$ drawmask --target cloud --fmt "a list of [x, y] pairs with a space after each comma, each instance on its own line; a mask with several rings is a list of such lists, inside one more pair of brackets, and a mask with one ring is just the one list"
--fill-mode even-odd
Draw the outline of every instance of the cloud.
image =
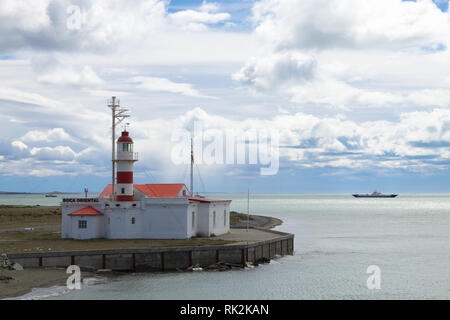
[[16, 140], [11, 143], [12, 149], [10, 154], [5, 155], [11, 159], [23, 159], [32, 158], [37, 160], [60, 161], [72, 161], [77, 154], [68, 146], [44, 147], [35, 147], [31, 148], [20, 140]]
[[22, 142], [20, 141], [14, 141], [10, 144], [14, 147], [17, 148], [22, 151], [23, 150], [29, 149], [28, 148], [28, 146]]
[[76, 70], [75, 68], [66, 66], [54, 66], [50, 69], [46, 69], [45, 73], [40, 73], [37, 77], [37, 81], [48, 84], [57, 85], [74, 85], [87, 86], [98, 85], [103, 82], [94, 71], [90, 66], [85, 66], [80, 69], [82, 70]]
[[250, 59], [239, 71], [233, 75], [233, 79], [244, 85], [259, 89], [271, 90], [285, 85], [302, 83], [313, 78], [316, 67], [316, 62], [314, 58], [297, 52], [285, 52], [281, 53], [275, 53], [269, 56], [254, 58]]
[[450, 26], [448, 14], [439, 10], [431, 0], [408, 1], [396, 0], [367, 0], [363, 1], [353, 0], [279, 0], [275, 1], [263, 0], [255, 4], [253, 11], [253, 21], [257, 26], [255, 31], [257, 35], [274, 44], [278, 49], [294, 49], [316, 48], [320, 49], [340, 47], [366, 48], [371, 47], [388, 47], [403, 48], [435, 43], [447, 43]]
[[73, 140], [67, 132], [62, 128], [54, 128], [45, 131], [33, 130], [28, 132], [23, 136], [19, 139], [22, 141], [27, 142], [33, 142], [42, 141], [46, 142], [61, 141], [73, 141]]
[[219, 8], [218, 4], [204, 2], [197, 10], [184, 10], [169, 14], [168, 17], [174, 24], [178, 26], [182, 29], [194, 31], [199, 31], [207, 29], [207, 24], [216, 24], [230, 19], [231, 18], [230, 14], [226, 13], [215, 13]]
[[[130, 129], [140, 161], [136, 165], [136, 174], [151, 171], [154, 176], [168, 178], [179, 179], [184, 169], [171, 162], [171, 151], [176, 142], [172, 141], [172, 133], [178, 129], [191, 130], [194, 122], [201, 122], [205, 130], [213, 129], [224, 134], [228, 131], [238, 133], [250, 130], [264, 132], [268, 129], [277, 131], [279, 135], [280, 151], [279, 149], [281, 169], [310, 168], [326, 168], [374, 171], [399, 169], [411, 172], [437, 172], [448, 168], [450, 152], [450, 110], [440, 109], [417, 112], [403, 112], [397, 121], [382, 120], [358, 122], [341, 117], [315, 116], [299, 112], [292, 114], [286, 113], [267, 118], [253, 118], [239, 119], [211, 114], [200, 108], [195, 108], [176, 118], [155, 118], [151, 120], [143, 120], [135, 119]], [[61, 175], [65, 172], [72, 174], [88, 172], [93, 175], [107, 176], [110, 166], [110, 144], [108, 137], [95, 138], [95, 132], [85, 141], [86, 147], [78, 153], [69, 145], [51, 146], [53, 141], [66, 136], [60, 130], [41, 134], [27, 134], [31, 139], [29, 143], [39, 141], [41, 146], [31, 147], [19, 140], [11, 141], [11, 148], [2, 148], [2, 166], [9, 165], [8, 174], [27, 175], [35, 175], [38, 167], [47, 175]], [[203, 178], [224, 174], [231, 170], [245, 171], [253, 169], [243, 166], [217, 165], [202, 169]]]
[[369, 0], [365, 1], [351, 0], [285, 0], [269, 1], [263, 0], [256, 3], [253, 8], [254, 35], [260, 40], [260, 52], [248, 60], [232, 78], [253, 91], [260, 91], [300, 105], [328, 107], [336, 107], [342, 110], [351, 110], [357, 108], [387, 108], [446, 107], [450, 105], [450, 92], [446, 84], [448, 71], [443, 62], [450, 57], [447, 47], [450, 28], [450, 17], [448, 12], [443, 12], [430, 0], [411, 1], [391, 0]]
[[292, 96], [291, 101], [302, 104], [311, 104], [336, 107], [349, 110], [352, 107], [364, 108], [371, 107], [376, 107], [391, 108], [394, 106], [404, 108], [427, 107], [446, 107], [450, 106], [450, 90], [437, 88], [433, 89], [399, 90], [386, 90], [359, 88], [343, 81], [339, 81], [331, 78], [322, 77], [301, 85], [292, 86], [289, 90]]
[[137, 77], [133, 77], [128, 82], [137, 83], [137, 88], [151, 91], [162, 92], [166, 92], [182, 94], [187, 96], [203, 98], [215, 98], [210, 96], [202, 95], [198, 90], [194, 89], [192, 85], [188, 83], [182, 83], [174, 82], [170, 80], [165, 78], [153, 77], [144, 77], [141, 76]]
[[31, 156], [39, 160], [52, 160], [69, 161], [73, 160], [75, 156], [75, 152], [71, 148], [67, 146], [58, 146], [56, 147], [50, 147], [32, 148], [30, 151]]
[[50, 108], [55, 108], [61, 105], [59, 102], [53, 99], [45, 97], [39, 94], [10, 87], [5, 86], [0, 88], [0, 95], [2, 98], [4, 100], [21, 103], [39, 105], [43, 105]]
[[48, 51], [55, 50], [68, 52], [73, 51], [79, 51], [104, 52], [121, 43], [141, 43], [152, 36], [179, 30], [203, 31], [207, 29], [207, 25], [213, 25], [231, 18], [228, 13], [218, 13], [212, 12], [218, 9], [217, 5], [205, 3], [196, 10], [183, 10], [173, 13], [168, 13], [166, 0], [137, 0], [131, 6], [127, 0], [98, 0], [94, 1], [74, 0], [35, 0], [31, 6], [27, 0], [3, 0], [0, 5], [0, 36], [2, 40], [0, 47], [0, 52], [26, 48]]
[[279, 115], [267, 120], [252, 118], [237, 120], [209, 114], [198, 108], [191, 111], [173, 123], [176, 127], [180, 127], [191, 129], [193, 121], [201, 121], [205, 129], [230, 130], [234, 132], [242, 132], [250, 129], [263, 131], [269, 128], [279, 132], [280, 146], [280, 156], [285, 167], [324, 168], [322, 167], [372, 170], [397, 169], [403, 169], [409, 171], [431, 171], [444, 169], [447, 165], [443, 164], [450, 155], [448, 148], [450, 141], [450, 111], [445, 109], [437, 109], [427, 112], [407, 112], [402, 114], [398, 122], [381, 120], [377, 121], [368, 121], [360, 123], [343, 118], [319, 117], [301, 113]]
[[[299, 112], [294, 114], [286, 114], [278, 115], [270, 119], [262, 119], [250, 118], [237, 120], [227, 117], [210, 114], [199, 108], [195, 108], [171, 122], [170, 130], [164, 129], [164, 125], [160, 123], [158, 129], [159, 141], [166, 141], [166, 148], [170, 149], [171, 145], [167, 143], [172, 132], [177, 128], [192, 129], [195, 121], [201, 122], [204, 129], [214, 129], [224, 133], [228, 130], [235, 132], [244, 132], [248, 130], [264, 131], [269, 128], [279, 132], [281, 162], [285, 168], [328, 168], [377, 171], [400, 169], [413, 172], [438, 171], [447, 168], [446, 160], [450, 155], [450, 111], [445, 109], [435, 109], [431, 111], [415, 112], [406, 112], [401, 115], [398, 121], [367, 121], [359, 123], [345, 118], [319, 117]], [[223, 166], [220, 170], [226, 172], [230, 166]], [[148, 128], [152, 127], [158, 120], [148, 124]], [[155, 133], [147, 132], [146, 136], [150, 137]]]

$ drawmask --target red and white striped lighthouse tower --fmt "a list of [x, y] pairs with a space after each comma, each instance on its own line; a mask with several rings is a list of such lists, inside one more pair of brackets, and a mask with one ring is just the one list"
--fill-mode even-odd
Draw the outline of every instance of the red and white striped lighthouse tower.
[[117, 164], [117, 176], [116, 201], [133, 201], [133, 166], [135, 161], [137, 161], [137, 153], [133, 153], [133, 141], [125, 129], [122, 134], [117, 141], [117, 152], [115, 160]]

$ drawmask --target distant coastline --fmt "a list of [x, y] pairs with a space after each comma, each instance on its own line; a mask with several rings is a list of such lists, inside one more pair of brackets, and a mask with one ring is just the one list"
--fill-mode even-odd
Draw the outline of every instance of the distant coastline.
[[0, 191], [0, 194], [74, 194], [70, 192], [61, 192], [57, 191], [47, 192], [14, 192]]

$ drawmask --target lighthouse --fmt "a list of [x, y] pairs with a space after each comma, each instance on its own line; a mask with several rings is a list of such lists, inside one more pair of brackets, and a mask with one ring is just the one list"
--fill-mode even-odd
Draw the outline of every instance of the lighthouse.
[[214, 199], [193, 196], [193, 168], [194, 164], [193, 151], [191, 146], [191, 193], [184, 183], [173, 183], [133, 184], [133, 167], [138, 158], [138, 154], [133, 150], [134, 143], [127, 129], [128, 122], [117, 139], [114, 129], [128, 116], [127, 109], [121, 108], [118, 98], [113, 97], [108, 104], [112, 111], [111, 144], [111, 158], [112, 162], [111, 183], [105, 186], [104, 190], [95, 198], [86, 197], [82, 198], [63, 198], [61, 205], [61, 237], [77, 239], [187, 239], [199, 236], [206, 237], [225, 234], [230, 231], [230, 200]]
[[137, 161], [137, 153], [133, 153], [133, 139], [129, 136], [129, 132], [125, 129], [120, 136], [117, 141], [117, 150], [116, 157], [115, 161], [117, 165], [117, 175], [116, 179], [117, 183], [116, 193], [116, 201], [133, 201], [133, 166], [135, 161]]

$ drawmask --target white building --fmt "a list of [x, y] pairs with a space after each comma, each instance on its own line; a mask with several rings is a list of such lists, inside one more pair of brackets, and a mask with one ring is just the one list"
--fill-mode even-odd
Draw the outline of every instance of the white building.
[[192, 196], [184, 184], [133, 184], [133, 165], [137, 158], [137, 154], [133, 152], [133, 141], [125, 130], [117, 141], [117, 153], [114, 160], [117, 164], [117, 170], [115, 191], [112, 195], [112, 185], [107, 185], [98, 198], [63, 199], [62, 206], [62, 238], [87, 239], [103, 238], [118, 239], [185, 239], [197, 236], [207, 237], [228, 233], [230, 226], [230, 200], [216, 200]]

